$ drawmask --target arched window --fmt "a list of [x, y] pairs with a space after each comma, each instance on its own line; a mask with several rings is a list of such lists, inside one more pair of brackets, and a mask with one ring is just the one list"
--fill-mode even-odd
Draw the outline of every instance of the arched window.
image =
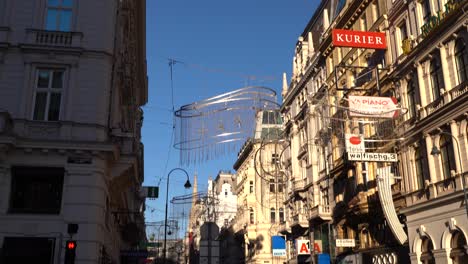
[[423, 19], [423, 23], [425, 24], [429, 22], [429, 18], [431, 17], [430, 0], [423, 0], [421, 3], [422, 7]]
[[421, 150], [419, 147], [415, 149], [415, 176], [418, 184], [417, 189], [422, 189], [424, 186], [423, 164], [423, 158], [421, 154]]
[[430, 65], [430, 74], [431, 80], [432, 92], [433, 100], [437, 100], [440, 96], [440, 90], [444, 88], [442, 68], [440, 64], [440, 62], [439, 58], [435, 58], [431, 60]]
[[414, 76], [408, 81], [407, 90], [407, 106], [409, 114], [410, 117], [414, 117], [416, 114], [417, 110], [416, 105], [419, 103], [417, 99], [417, 91], [418, 93], [417, 84], [417, 80]]
[[427, 237], [422, 238], [421, 253], [420, 261], [424, 264], [435, 264], [435, 260], [432, 252], [433, 248], [433, 245], [431, 239]]
[[280, 223], [284, 223], [285, 222], [284, 217], [284, 210], [285, 209], [281, 208], [279, 210], [279, 219]]
[[452, 235], [451, 244], [451, 248], [450, 257], [452, 260], [453, 264], [457, 264], [468, 263], [468, 255], [466, 251], [465, 247], [467, 244], [467, 242], [462, 232], [458, 231], [457, 231]]
[[457, 71], [458, 83], [460, 84], [464, 83], [467, 79], [468, 75], [467, 70], [468, 72], [467, 62], [467, 58], [466, 47], [465, 43], [462, 39], [458, 39], [455, 44], [455, 56]]
[[253, 208], [250, 208], [249, 211], [249, 220], [250, 224], [254, 224], [255, 219], [254, 216], [254, 212]]
[[443, 175], [445, 180], [451, 177], [451, 170], [455, 170], [454, 153], [453, 145], [451, 137], [444, 134], [442, 134], [440, 140], [440, 147]]
[[276, 221], [276, 215], [275, 208], [271, 208], [270, 211], [270, 215], [271, 223], [275, 223]]

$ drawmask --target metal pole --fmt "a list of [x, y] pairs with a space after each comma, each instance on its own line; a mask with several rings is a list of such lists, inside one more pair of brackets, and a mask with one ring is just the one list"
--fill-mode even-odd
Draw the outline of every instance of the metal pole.
[[[189, 176], [187, 172], [183, 169], [179, 168], [174, 168], [168, 173], [167, 178], [166, 198], [165, 205], [165, 212], [164, 231], [164, 236], [163, 255], [163, 263], [165, 264], [166, 262], [166, 255], [167, 235], [167, 231], [168, 203], [169, 183], [169, 179], [172, 172], [176, 170], [179, 170], [185, 173], [187, 177], [187, 182], [185, 187], [188, 188], [190, 188]], [[188, 186], [186, 185], [189, 184]]]
[[458, 158], [460, 163], [460, 170], [461, 170], [460, 174], [462, 178], [462, 183], [463, 187], [464, 197], [465, 208], [467, 216], [468, 218], [468, 196], [466, 188], [466, 182], [463, 167], [462, 158], [461, 160], [460, 145], [458, 139], [450, 133], [443, 131], [438, 131], [442, 134], [445, 134], [452, 137], [456, 143], [457, 145]]

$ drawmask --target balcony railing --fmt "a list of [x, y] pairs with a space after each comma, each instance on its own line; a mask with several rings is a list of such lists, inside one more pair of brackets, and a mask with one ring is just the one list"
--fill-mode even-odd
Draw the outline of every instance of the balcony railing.
[[[462, 176], [459, 174], [452, 173], [452, 177], [445, 179], [432, 183], [426, 181], [424, 188], [414, 191], [404, 193], [406, 200], [407, 206], [420, 203], [426, 201], [458, 191], [463, 191], [463, 185]], [[464, 173], [465, 180], [468, 180], [468, 172]]]
[[303, 190], [306, 184], [306, 179], [299, 179], [301, 180], [296, 180], [292, 182], [292, 191], [294, 192], [298, 192]]
[[331, 209], [329, 205], [317, 205], [311, 209], [310, 214], [309, 220], [315, 220], [320, 219], [324, 221], [332, 220]]
[[52, 31], [36, 29], [26, 29], [26, 40], [27, 44], [42, 45], [46, 46], [63, 47], [77, 47], [81, 46], [81, 42], [83, 35], [79, 32], [72, 32]]
[[307, 221], [305, 213], [299, 213], [292, 216], [292, 221], [291, 226], [301, 226], [303, 228], [307, 228], [308, 226], [308, 221]]
[[427, 105], [426, 106], [419, 109], [420, 119], [423, 119], [428, 116], [440, 109], [454, 100], [459, 97], [468, 92], [468, 82], [466, 81], [465, 81], [447, 92], [448, 91], [441, 90], [441, 97]]

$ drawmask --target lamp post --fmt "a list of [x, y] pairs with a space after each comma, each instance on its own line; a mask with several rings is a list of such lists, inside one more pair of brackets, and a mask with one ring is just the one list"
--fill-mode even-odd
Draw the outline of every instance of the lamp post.
[[[438, 130], [440, 134], [444, 134], [450, 136], [456, 142], [457, 146], [457, 150], [460, 167], [460, 173], [462, 180], [464, 196], [465, 209], [468, 217], [468, 196], [466, 188], [466, 182], [463, 167], [460, 150], [460, 145], [458, 139], [450, 133], [444, 131], [439, 128]], [[433, 146], [430, 154], [434, 156], [438, 155], [441, 153], [439, 149], [434, 145]]]
[[166, 199], [165, 204], [165, 208], [164, 235], [163, 255], [163, 263], [166, 263], [166, 254], [167, 234], [167, 228], [168, 200], [169, 184], [169, 180], [171, 173], [177, 170], [184, 172], [187, 177], [187, 180], [185, 184], [184, 185], [185, 188], [188, 189], [191, 187], [191, 184], [189, 180], [189, 177], [188, 172], [181, 168], [174, 168], [168, 173], [167, 178]]

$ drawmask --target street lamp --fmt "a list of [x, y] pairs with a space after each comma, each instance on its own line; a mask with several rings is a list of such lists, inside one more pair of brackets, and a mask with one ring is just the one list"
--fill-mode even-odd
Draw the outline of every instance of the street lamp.
[[187, 180], [185, 184], [184, 185], [185, 188], [188, 189], [191, 187], [191, 184], [189, 180], [189, 177], [188, 172], [181, 168], [174, 168], [168, 173], [167, 178], [166, 199], [165, 204], [165, 208], [164, 235], [163, 255], [163, 263], [166, 263], [166, 254], [167, 234], [167, 222], [168, 206], [168, 202], [169, 184], [169, 180], [171, 173], [177, 170], [184, 172], [187, 177]]
[[[466, 182], [463, 168], [462, 159], [461, 161], [460, 145], [458, 139], [450, 133], [446, 132], [439, 128], [438, 130], [440, 134], [444, 134], [450, 136], [456, 142], [457, 146], [458, 157], [460, 165], [460, 170], [461, 170], [460, 174], [462, 178], [464, 197], [465, 208], [467, 216], [468, 216], [468, 196], [466, 188]], [[438, 146], [433, 145], [430, 155], [436, 156], [440, 154], [442, 152], [436, 147]]]

